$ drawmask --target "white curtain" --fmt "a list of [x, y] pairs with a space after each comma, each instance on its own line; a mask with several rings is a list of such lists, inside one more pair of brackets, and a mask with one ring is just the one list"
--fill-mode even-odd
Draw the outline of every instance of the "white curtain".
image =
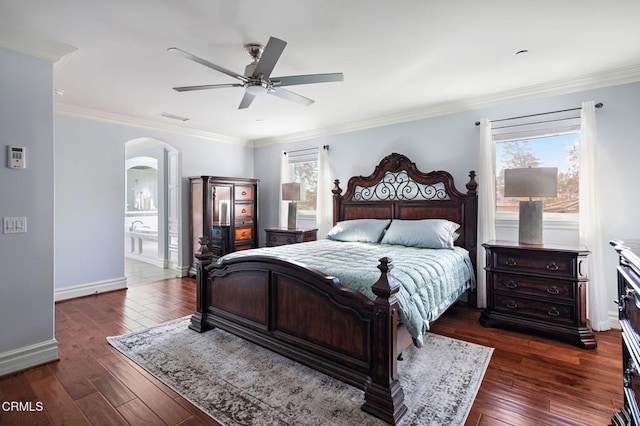
[[324, 238], [333, 225], [333, 199], [331, 191], [332, 187], [328, 150], [328, 146], [320, 148], [318, 165], [317, 205], [316, 218], [316, 225], [318, 229], [318, 234], [319, 238]]
[[487, 118], [480, 119], [480, 146], [478, 180], [478, 235], [477, 266], [477, 293], [478, 307], [482, 308], [486, 307], [486, 274], [484, 270], [486, 260], [484, 248], [479, 245], [495, 238], [495, 181], [496, 177], [495, 168], [495, 145], [492, 135], [491, 124]]
[[[278, 189], [278, 199], [282, 200], [282, 192], [281, 194], [282, 183], [288, 183], [292, 181], [291, 170], [287, 156], [286, 152], [282, 150], [281, 157], [281, 164], [280, 169], [281, 173], [280, 178], [280, 185]], [[280, 201], [279, 218], [279, 222], [280, 226], [286, 227], [288, 222], [288, 201]]]
[[605, 242], [602, 235], [599, 210], [600, 206], [598, 198], [598, 179], [595, 164], [597, 146], [595, 112], [595, 106], [593, 101], [582, 102], [580, 130], [579, 159], [579, 193], [580, 219], [579, 232], [580, 244], [585, 245], [591, 252], [588, 271], [589, 281], [587, 285], [587, 314], [593, 330], [602, 331], [610, 329], [608, 317], [606, 287], [607, 283], [603, 269], [604, 263], [603, 257], [605, 246]]

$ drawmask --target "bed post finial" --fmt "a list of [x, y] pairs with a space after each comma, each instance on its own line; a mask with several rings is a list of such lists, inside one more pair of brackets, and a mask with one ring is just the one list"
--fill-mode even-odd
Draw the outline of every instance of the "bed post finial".
[[478, 185], [478, 184], [475, 180], [476, 174], [477, 173], [473, 170], [469, 172], [469, 177], [470, 177], [469, 181], [466, 185], [466, 187], [468, 191], [468, 193], [475, 193]]
[[380, 278], [372, 287], [373, 293], [377, 296], [374, 302], [373, 347], [371, 370], [370, 374], [371, 382], [365, 391], [365, 402], [361, 409], [392, 424], [396, 424], [408, 410], [404, 402], [404, 393], [398, 379], [397, 366], [397, 359], [398, 353], [397, 344], [398, 301], [395, 295], [399, 291], [400, 287], [398, 283], [392, 280], [389, 272], [393, 267], [391, 258], [384, 257], [379, 260], [378, 268], [381, 272]]
[[339, 185], [340, 183], [339, 179], [335, 179], [334, 182], [334, 187], [332, 190], [332, 194], [333, 192], [334, 196], [340, 196], [342, 192], [342, 190]]
[[340, 183], [339, 179], [334, 179], [334, 188], [332, 189], [333, 199], [333, 225], [335, 226], [338, 220], [341, 216], [340, 215], [342, 203], [342, 190], [339, 185]]
[[206, 268], [211, 262], [213, 254], [210, 248], [210, 238], [206, 235], [199, 238], [200, 249], [193, 254], [196, 259], [196, 283], [197, 289], [196, 312], [191, 316], [189, 328], [199, 332], [203, 332], [212, 328], [212, 326], [208, 325], [204, 318], [204, 313], [208, 307], [209, 299], [207, 281], [207, 272]]

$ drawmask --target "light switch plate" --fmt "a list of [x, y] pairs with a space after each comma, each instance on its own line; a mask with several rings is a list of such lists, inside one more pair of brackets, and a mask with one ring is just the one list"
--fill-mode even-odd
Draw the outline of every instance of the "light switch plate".
[[27, 233], [27, 217], [3, 217], [3, 234], [16, 233]]

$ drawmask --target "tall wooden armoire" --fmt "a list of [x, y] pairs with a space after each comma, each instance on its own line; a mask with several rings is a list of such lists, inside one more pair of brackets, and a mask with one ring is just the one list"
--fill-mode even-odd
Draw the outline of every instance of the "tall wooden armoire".
[[214, 261], [228, 252], [258, 247], [258, 208], [257, 204], [258, 192], [258, 179], [207, 176], [190, 177], [190, 206], [191, 266], [189, 270], [189, 275], [195, 275], [196, 271], [194, 254], [200, 249], [199, 239], [206, 235], [211, 243]]

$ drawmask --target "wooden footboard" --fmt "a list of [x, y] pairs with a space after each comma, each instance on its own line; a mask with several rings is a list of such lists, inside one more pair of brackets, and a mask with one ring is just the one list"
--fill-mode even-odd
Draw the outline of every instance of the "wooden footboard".
[[394, 425], [405, 414], [404, 394], [398, 380], [397, 363], [398, 312], [396, 294], [400, 287], [390, 279], [391, 259], [380, 259], [381, 278], [371, 287], [377, 297], [373, 302], [361, 293], [343, 287], [337, 279], [281, 259], [262, 256], [250, 256], [225, 261], [220, 264], [212, 263], [206, 240], [201, 239], [202, 250], [196, 254], [198, 260], [197, 279], [198, 291], [197, 310], [191, 318], [190, 328], [201, 332], [217, 327], [251, 341], [324, 373], [365, 390], [364, 410]]

